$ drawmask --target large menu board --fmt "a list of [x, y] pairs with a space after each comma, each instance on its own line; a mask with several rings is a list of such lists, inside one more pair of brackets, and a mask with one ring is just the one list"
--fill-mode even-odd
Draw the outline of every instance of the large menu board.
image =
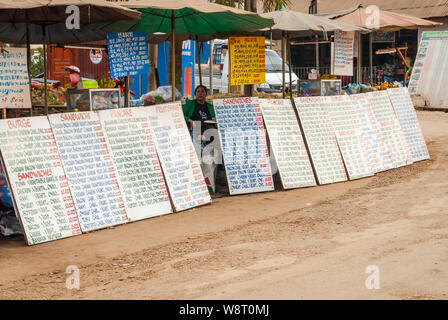
[[335, 34], [333, 47], [334, 52], [332, 56], [332, 74], [336, 75], [353, 76], [354, 37], [355, 32], [348, 32], [335, 30], [334, 34]]
[[416, 114], [414, 107], [407, 88], [394, 88], [392, 89], [388, 89], [388, 93], [405, 138], [414, 162], [424, 160], [430, 158], [427, 148]]
[[171, 197], [173, 205], [176, 211], [184, 210], [211, 202], [211, 198], [204, 180], [199, 161], [186, 125], [180, 103], [171, 103], [142, 108], [146, 113], [149, 119], [149, 127], [155, 142], [157, 152], [160, 160]]
[[78, 113], [69, 113], [53, 114], [48, 116], [53, 130], [71, 191], [77, 212], [82, 231], [86, 232], [127, 222], [126, 210], [118, 183], [116, 170], [108, 148], [103, 129], [96, 112], [82, 112]]
[[355, 111], [356, 119], [360, 128], [362, 143], [366, 150], [371, 167], [375, 173], [391, 169], [393, 168], [391, 156], [390, 155], [386, 148], [383, 138], [369, 102], [367, 99], [365, 94], [354, 94], [348, 96]]
[[213, 100], [218, 128], [219, 136], [222, 149], [230, 195], [258, 192], [270, 191], [274, 190], [268, 150], [261, 109], [257, 98], [246, 97], [248, 98], [237, 98], [217, 99]]
[[302, 125], [304, 135], [310, 152], [311, 160], [314, 166], [317, 176], [319, 184], [326, 184], [348, 180], [341, 154], [339, 150], [334, 130], [324, 104], [324, 97], [302, 97], [300, 98], [295, 98], [294, 101], [299, 115], [299, 119]]
[[370, 92], [366, 93], [367, 98], [372, 108], [376, 120], [379, 125], [385, 144], [387, 150], [391, 156], [393, 167], [395, 168], [407, 165], [412, 163], [412, 157], [410, 153], [402, 131], [394, 111], [387, 92], [388, 91], [382, 91]]
[[333, 127], [334, 128], [337, 140], [347, 171], [348, 175], [351, 180], [374, 175], [368, 159], [367, 151], [362, 142], [360, 128], [356, 119], [355, 112], [350, 101], [348, 96], [329, 96], [323, 98]]
[[118, 181], [123, 195], [127, 216], [131, 221], [143, 219], [173, 212], [172, 211], [167, 189], [156, 151], [153, 138], [149, 126], [149, 120], [145, 111], [140, 108], [125, 108], [98, 111], [98, 114], [106, 135], [107, 144], [118, 174]]
[[31, 108], [31, 99], [28, 73], [27, 68], [27, 55], [26, 48], [8, 48], [7, 51], [0, 53], [0, 108]]
[[273, 153], [274, 155], [284, 189], [312, 186], [316, 186], [316, 181], [314, 175], [295, 112], [289, 99], [260, 99], [260, 104]]
[[5, 169], [13, 197], [16, 213], [21, 222], [27, 242], [30, 245], [80, 234], [81, 232], [75, 208], [53, 134], [47, 117], [33, 117], [31, 118], [24, 118], [0, 120], [0, 148]]

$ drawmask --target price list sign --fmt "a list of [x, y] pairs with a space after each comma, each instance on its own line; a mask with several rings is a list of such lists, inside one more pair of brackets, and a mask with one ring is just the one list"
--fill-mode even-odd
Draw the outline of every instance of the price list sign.
[[149, 72], [149, 62], [148, 45], [145, 31], [136, 31], [132, 32], [128, 32], [107, 34], [107, 46], [109, 59], [110, 73], [111, 78], [130, 76]]
[[334, 130], [331, 123], [330, 119], [325, 107], [323, 97], [302, 97], [294, 99], [295, 104], [304, 133], [305, 138], [310, 152], [310, 156], [315, 168], [319, 184], [328, 184], [347, 180], [347, 176], [345, 170], [341, 154], [339, 150]]
[[334, 53], [333, 68], [332, 74], [336, 75], [353, 76], [353, 68], [354, 36], [355, 32], [347, 32], [335, 30]]
[[229, 73], [230, 85], [235, 85], [256, 84], [265, 82], [265, 37], [229, 37], [229, 48], [230, 64]]
[[371, 167], [375, 173], [391, 169], [393, 168], [391, 156], [387, 150], [385, 144], [369, 102], [368, 101], [365, 94], [356, 94], [348, 96], [355, 111], [355, 115], [361, 132], [362, 143], [366, 150]]
[[16, 212], [21, 222], [27, 243], [31, 245], [81, 234], [81, 230], [71, 194], [52, 131], [47, 117], [34, 117], [14, 119], [0, 120], [0, 148], [9, 183], [14, 201]]
[[213, 100], [218, 128], [218, 132], [222, 149], [230, 195], [269, 191], [274, 190], [269, 156], [261, 109], [257, 98], [249, 98], [239, 98], [217, 99]]
[[31, 103], [29, 82], [29, 78], [27, 68], [27, 54], [25, 48], [8, 48], [7, 51], [0, 54], [0, 108], [31, 108]]
[[106, 135], [106, 139], [118, 174], [118, 180], [124, 199], [128, 220], [133, 221], [170, 213], [172, 211], [167, 189], [156, 151], [153, 138], [149, 128], [149, 120], [144, 110], [137, 108], [128, 108], [124, 109], [99, 110], [98, 114]]
[[125, 207], [118, 183], [117, 175], [101, 123], [96, 112], [81, 112], [77, 113], [69, 113], [53, 114], [48, 116], [62, 160], [77, 211], [80, 224], [83, 232], [91, 231], [127, 222], [127, 217]]
[[430, 157], [427, 148], [416, 114], [412, 101], [407, 88], [393, 88], [387, 90], [398, 120], [402, 130], [412, 156], [413, 162], [429, 159]]
[[316, 185], [315, 178], [304, 142], [297, 118], [290, 100], [286, 99], [260, 99], [260, 105], [274, 155], [284, 189], [298, 188]]
[[372, 108], [376, 120], [379, 125], [386, 147], [391, 157], [394, 168], [404, 166], [412, 163], [412, 157], [410, 153], [402, 131], [390, 101], [388, 94], [386, 90], [382, 91], [370, 92], [366, 93], [367, 98]]
[[328, 113], [333, 127], [334, 128], [337, 140], [350, 180], [371, 176], [374, 174], [369, 162], [367, 152], [362, 142], [360, 129], [355, 116], [355, 112], [352, 106], [348, 96], [329, 96], [323, 98]]
[[176, 211], [180, 211], [212, 202], [207, 189], [198, 158], [193, 146], [189, 132], [186, 125], [180, 103], [171, 103], [142, 108], [146, 113], [149, 120], [149, 127], [155, 142], [156, 148], [170, 193], [173, 205]]

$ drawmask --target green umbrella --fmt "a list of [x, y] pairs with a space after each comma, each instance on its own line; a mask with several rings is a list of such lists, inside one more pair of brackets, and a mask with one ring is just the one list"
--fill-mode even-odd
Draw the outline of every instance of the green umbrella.
[[220, 35], [243, 31], [253, 31], [272, 26], [274, 23], [272, 19], [264, 18], [254, 13], [230, 7], [220, 5], [200, 0], [140, 0], [142, 1], [125, 2], [121, 2], [120, 5], [142, 12], [141, 19], [135, 20], [96, 24], [90, 27], [100, 29], [111, 33], [116, 32], [137, 31], [141, 30], [151, 33], [163, 33], [171, 35], [171, 51], [172, 93], [173, 101], [175, 100], [174, 57], [174, 49], [175, 35], [180, 35], [183, 40], [187, 38], [205, 40], [206, 38], [211, 39]]

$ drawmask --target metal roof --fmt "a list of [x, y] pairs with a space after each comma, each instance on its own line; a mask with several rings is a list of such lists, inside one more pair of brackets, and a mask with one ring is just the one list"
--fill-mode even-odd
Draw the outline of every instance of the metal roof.
[[[442, 17], [448, 16], [448, 0], [317, 0], [317, 9], [319, 14], [323, 13], [327, 14], [350, 9], [361, 4], [366, 6], [371, 5], [375, 5], [383, 10], [410, 15], [421, 18]], [[291, 5], [288, 9], [308, 13], [309, 7], [311, 0], [291, 0]]]

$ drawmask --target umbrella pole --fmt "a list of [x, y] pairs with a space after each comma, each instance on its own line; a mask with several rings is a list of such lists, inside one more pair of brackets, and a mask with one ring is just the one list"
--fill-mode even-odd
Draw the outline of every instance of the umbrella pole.
[[289, 79], [290, 86], [289, 88], [291, 100], [293, 98], [292, 75], [292, 62], [291, 51], [291, 47], [290, 38], [289, 37], [287, 38], [288, 44], [288, 52], [289, 60]]
[[209, 45], [209, 81], [209, 85], [210, 95], [213, 95], [213, 40], [210, 40]]
[[30, 110], [30, 116], [34, 115], [33, 114], [32, 101], [32, 91], [31, 80], [32, 78], [30, 64], [31, 66], [31, 54], [30, 45], [29, 26], [28, 15], [28, 11], [25, 11], [26, 17], [26, 34], [27, 58], [27, 69], [29, 78], [30, 98], [31, 103]]
[[200, 51], [198, 38], [196, 35], [196, 42], [195, 40], [196, 45], [197, 59], [198, 63], [199, 79], [200, 85], [202, 85], [202, 77], [201, 66], [200, 55]]
[[47, 65], [46, 46], [46, 37], [45, 24], [42, 24], [43, 38], [43, 46], [44, 66], [44, 95], [45, 99], [44, 112], [45, 115], [48, 115], [48, 101], [47, 82]]
[[285, 99], [285, 38], [283, 30], [282, 32], [282, 40], [281, 44], [282, 48], [281, 47], [282, 59], [282, 98]]
[[172, 86], [172, 102], [175, 102], [175, 27], [174, 10], [172, 10], [171, 13], [171, 74], [172, 80], [171, 78]]
[[319, 44], [318, 35], [315, 35], [316, 41], [315, 45], [316, 53], [315, 60], [316, 58], [316, 64], [317, 74], [320, 75], [320, 68], [319, 61], [320, 63], [319, 54]]
[[369, 79], [371, 84], [373, 84], [373, 48], [372, 39], [373, 37], [371, 32], [369, 35]]

